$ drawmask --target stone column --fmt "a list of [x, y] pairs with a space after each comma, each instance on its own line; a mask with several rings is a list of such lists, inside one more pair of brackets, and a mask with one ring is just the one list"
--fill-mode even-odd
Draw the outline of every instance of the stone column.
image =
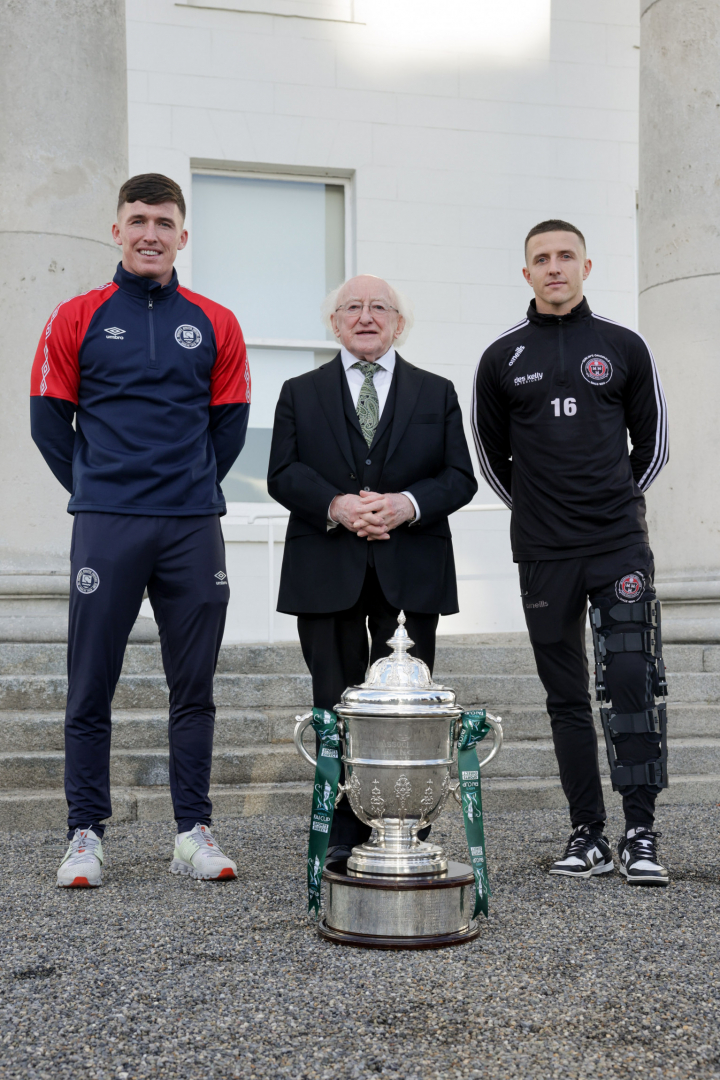
[[639, 326], [654, 352], [666, 392], [670, 424], [670, 463], [648, 493], [649, 522], [656, 559], [659, 594], [663, 598], [665, 638], [677, 641], [720, 641], [720, 82], [720, 5], [714, 0], [641, 0], [639, 251]]
[[69, 547], [72, 518], [66, 513], [68, 495], [51, 474], [31, 440], [29, 426], [29, 378], [33, 358], [44, 324], [59, 302], [111, 279], [119, 254], [110, 236], [118, 189], [127, 176], [127, 80], [124, 0], [5, 0], [0, 6], [0, 39], [3, 43], [0, 71], [0, 263], [0, 385], [2, 392], [2, 422], [0, 426], [0, 640], [62, 640], [66, 634]]

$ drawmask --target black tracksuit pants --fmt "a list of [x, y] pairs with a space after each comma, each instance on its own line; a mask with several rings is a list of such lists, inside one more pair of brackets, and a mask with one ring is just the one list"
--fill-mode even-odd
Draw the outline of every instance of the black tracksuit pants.
[[[364, 681], [369, 664], [391, 653], [386, 641], [396, 632], [399, 610], [386, 601], [373, 566], [368, 566], [361, 594], [354, 607], [336, 612], [298, 616], [298, 631], [304, 657], [312, 677], [314, 707], [334, 710], [346, 688], [357, 685]], [[406, 612], [406, 629], [410, 638], [415, 642], [410, 654], [424, 661], [432, 673], [435, 656], [435, 640], [439, 615]], [[347, 799], [344, 795], [335, 811], [328, 846], [342, 845], [352, 847], [369, 839], [372, 830], [354, 815]], [[431, 830], [429, 826], [417, 835], [424, 840]], [[341, 772], [341, 782], [344, 782], [344, 765]], [[368, 630], [372, 641], [369, 647]]]
[[[598, 764], [598, 745], [588, 689], [589, 675], [585, 641], [588, 597], [592, 605], [607, 609], [621, 602], [655, 599], [653, 554], [647, 544], [636, 544], [619, 550], [580, 558], [519, 563], [522, 602], [539, 675], [547, 693], [547, 704], [563, 790], [568, 800], [572, 826], [606, 819]], [[606, 667], [606, 684], [612, 707], [620, 713], [638, 712], [654, 706], [653, 682], [654, 662], [645, 652], [613, 653]], [[653, 825], [655, 800], [660, 788], [646, 785], [621, 788], [627, 828]], [[660, 735], [651, 734], [621, 736], [616, 751], [620, 764], [643, 763], [660, 757]], [[626, 575], [637, 575], [643, 589], [630, 597], [623, 595], [622, 582]], [[637, 624], [615, 624], [612, 632], [637, 631]]]
[[159, 629], [163, 663], [170, 694], [169, 733], [169, 782], [178, 832], [190, 830], [197, 823], [210, 825], [212, 808], [209, 791], [214, 725], [213, 678], [225, 622], [229, 594], [223, 537], [218, 516], [166, 517], [80, 512], [75, 515], [71, 551], [71, 583], [68, 646], [68, 694], [65, 727], [65, 784], [70, 838], [75, 828], [91, 827], [102, 836], [102, 821], [111, 815], [110, 784], [111, 704], [122, 667], [128, 637], [138, 615], [146, 586]]

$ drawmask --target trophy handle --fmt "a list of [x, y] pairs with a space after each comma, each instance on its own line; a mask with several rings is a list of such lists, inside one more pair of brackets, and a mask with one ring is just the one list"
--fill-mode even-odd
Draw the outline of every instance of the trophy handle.
[[[496, 757], [503, 745], [504, 737], [502, 726], [502, 718], [486, 713], [486, 720], [493, 731], [493, 745], [491, 751], [479, 764], [480, 770]], [[459, 779], [451, 790], [452, 794], [459, 805], [462, 805], [460, 790], [460, 782]]]
[[313, 717], [312, 711], [300, 716], [296, 716], [296, 724], [294, 730], [294, 740], [295, 746], [299, 754], [314, 768], [317, 766], [317, 759], [310, 754], [303, 744], [303, 735], [307, 727], [311, 724]]
[[493, 730], [493, 746], [489, 754], [483, 760], [479, 762], [479, 768], [480, 770], [496, 757], [503, 745], [504, 737], [502, 726], [502, 718], [493, 716], [486, 712], [486, 720]]

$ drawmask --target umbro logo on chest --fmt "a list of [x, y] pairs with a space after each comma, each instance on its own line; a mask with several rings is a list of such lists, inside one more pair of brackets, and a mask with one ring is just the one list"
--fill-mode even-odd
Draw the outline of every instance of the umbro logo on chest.
[[124, 334], [127, 332], [123, 329], [113, 326], [114, 327], [104, 329], [106, 336], [106, 340], [124, 340]]

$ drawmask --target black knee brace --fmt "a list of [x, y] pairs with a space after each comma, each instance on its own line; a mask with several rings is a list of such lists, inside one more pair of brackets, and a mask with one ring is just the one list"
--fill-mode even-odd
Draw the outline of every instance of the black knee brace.
[[[667, 766], [667, 722], [666, 705], [664, 701], [640, 712], [620, 714], [613, 709], [601, 707], [600, 713], [606, 744], [613, 790], [638, 785], [648, 785], [660, 788], [668, 787]], [[590, 618], [595, 655], [596, 699], [601, 702], [610, 700], [606, 685], [604, 669], [611, 654], [623, 652], [642, 652], [653, 667], [653, 689], [655, 696], [665, 697], [667, 693], [666, 673], [662, 653], [661, 620], [661, 604], [656, 598], [632, 603], [618, 603], [607, 609], [590, 606]], [[660, 757], [642, 764], [618, 765], [615, 743], [618, 737], [630, 734], [651, 734], [660, 736]], [[613, 624], [639, 624], [636, 631], [612, 632]]]

